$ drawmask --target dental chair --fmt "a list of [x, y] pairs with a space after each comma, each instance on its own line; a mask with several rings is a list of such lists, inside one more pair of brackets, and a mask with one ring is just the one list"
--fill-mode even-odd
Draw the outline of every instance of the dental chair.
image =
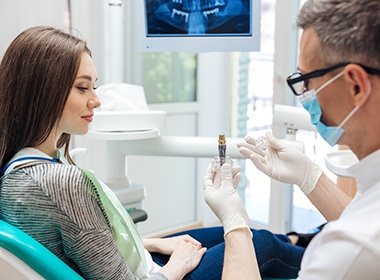
[[[42, 279], [61, 280], [84, 280], [81, 276], [45, 247], [36, 240], [24, 232], [4, 221], [0, 219], [0, 279], [7, 279], [18, 280], [25, 279], [38, 280]], [[127, 210], [135, 223], [143, 221], [147, 219], [146, 211], [132, 208]]]
[[51, 279], [58, 280], [63, 279], [79, 280], [83, 278], [45, 247], [30, 236], [13, 226], [4, 221], [0, 220], [0, 263], [1, 279]]
[[[0, 269], [1, 273], [0, 278], [5, 279], [19, 280], [23, 279], [38, 280], [44, 279], [55, 280], [83, 280], [82, 277], [46, 248], [37, 241], [22, 231], [4, 221], [0, 220]], [[263, 278], [267, 280], [275, 280], [278, 278]], [[140, 213], [136, 213], [140, 217]]]

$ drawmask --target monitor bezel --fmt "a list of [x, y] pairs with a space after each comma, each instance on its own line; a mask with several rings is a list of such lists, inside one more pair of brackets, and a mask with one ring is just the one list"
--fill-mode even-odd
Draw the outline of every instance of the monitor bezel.
[[200, 36], [188, 35], [181, 34], [179, 37], [167, 36], [151, 37], [147, 35], [147, 16], [145, 4], [146, 0], [136, 0], [136, 20], [140, 51], [145, 52], [191, 52], [195, 53], [212, 52], [240, 52], [259, 51], [260, 49], [261, 12], [261, 0], [250, 0], [251, 4], [251, 21], [252, 33], [249, 35], [224, 36], [219, 34], [218, 35], [214, 34], [209, 36], [204, 35]]

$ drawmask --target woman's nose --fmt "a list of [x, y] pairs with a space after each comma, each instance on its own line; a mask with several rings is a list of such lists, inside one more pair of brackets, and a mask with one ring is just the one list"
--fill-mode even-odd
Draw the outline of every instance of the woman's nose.
[[93, 108], [97, 108], [100, 107], [101, 103], [101, 102], [97, 95], [95, 91], [94, 90], [93, 96], [89, 101], [89, 107]]

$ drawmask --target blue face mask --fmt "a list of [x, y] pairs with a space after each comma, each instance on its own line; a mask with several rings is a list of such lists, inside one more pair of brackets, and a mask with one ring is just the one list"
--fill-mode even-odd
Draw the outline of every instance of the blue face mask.
[[318, 132], [322, 137], [330, 146], [334, 146], [338, 141], [344, 132], [344, 130], [342, 127], [352, 116], [359, 108], [357, 105], [338, 126], [327, 126], [320, 121], [322, 115], [322, 111], [318, 100], [317, 95], [321, 90], [340, 77], [345, 73], [343, 71], [328, 81], [319, 88], [317, 90], [313, 89], [306, 92], [303, 95], [299, 96], [299, 100], [303, 106], [309, 113], [311, 117], [311, 121], [316, 127]]

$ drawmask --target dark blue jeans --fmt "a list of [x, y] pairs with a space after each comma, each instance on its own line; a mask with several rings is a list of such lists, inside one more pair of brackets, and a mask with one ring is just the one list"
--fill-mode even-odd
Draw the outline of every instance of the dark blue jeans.
[[[266, 230], [257, 230], [251, 229], [253, 236], [253, 240], [261, 275], [263, 277], [296, 278], [299, 270], [301, 261], [305, 248], [292, 245], [286, 235], [274, 234]], [[213, 280], [221, 280], [224, 255], [224, 234], [223, 227], [212, 227], [210, 228], [203, 228], [177, 233], [166, 237], [176, 236], [184, 234], [187, 234], [200, 241], [203, 247], [207, 247], [207, 251], [197, 267], [183, 279], [189, 279], [198, 280], [202, 279]], [[153, 253], [153, 260], [158, 264], [162, 266], [166, 264], [170, 256]]]

